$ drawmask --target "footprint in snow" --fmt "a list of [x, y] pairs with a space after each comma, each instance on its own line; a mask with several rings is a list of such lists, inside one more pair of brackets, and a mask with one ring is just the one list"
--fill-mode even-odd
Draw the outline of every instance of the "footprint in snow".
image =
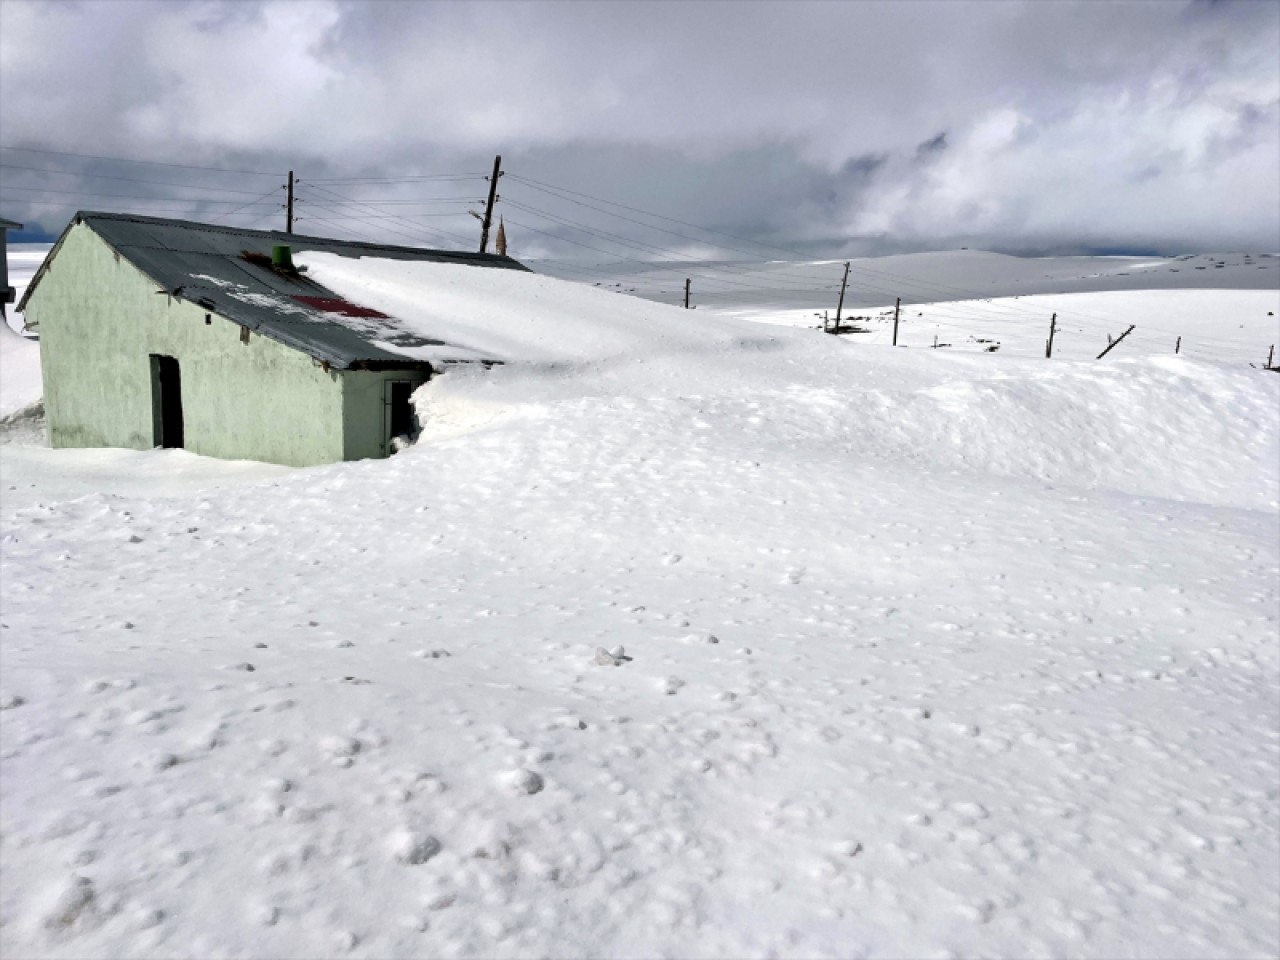
[[617, 646], [612, 650], [607, 650], [602, 647], [597, 647], [595, 655], [595, 663], [602, 666], [619, 666], [623, 663], [634, 659], [626, 655], [625, 648], [621, 646]]
[[707, 631], [698, 631], [686, 635], [682, 638], [682, 642], [689, 644], [720, 644], [719, 638], [713, 634]]
[[540, 792], [544, 787], [544, 780], [538, 773], [524, 768], [518, 768], [503, 775], [504, 782], [516, 792], [531, 795]]
[[442, 845], [435, 836], [407, 829], [394, 832], [388, 840], [388, 847], [394, 859], [408, 865], [419, 865], [425, 863], [441, 851]]
[[43, 924], [46, 929], [56, 932], [62, 932], [91, 925], [99, 919], [96, 892], [91, 881], [85, 877], [74, 875], [55, 895], [49, 907], [45, 912]]

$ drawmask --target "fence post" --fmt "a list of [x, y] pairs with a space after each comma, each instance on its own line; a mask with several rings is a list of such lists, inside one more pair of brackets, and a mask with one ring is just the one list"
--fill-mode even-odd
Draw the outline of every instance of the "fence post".
[[1101, 359], [1123, 340], [1134, 329], [1136, 325], [1130, 325], [1127, 330], [1123, 332], [1120, 336], [1110, 343], [1095, 359]]

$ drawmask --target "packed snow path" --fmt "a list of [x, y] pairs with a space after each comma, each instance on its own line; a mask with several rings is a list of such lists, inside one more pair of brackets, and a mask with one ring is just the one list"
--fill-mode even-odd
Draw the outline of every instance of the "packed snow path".
[[452, 372], [418, 393], [424, 437], [395, 459], [295, 472], [265, 483], [166, 499], [97, 495], [5, 511], [0, 745], [0, 946], [10, 956], [1080, 956], [1274, 956], [1280, 912], [1277, 377], [1172, 360], [1054, 364], [858, 348], [812, 333], [773, 331], [710, 356], [656, 356], [574, 370]]

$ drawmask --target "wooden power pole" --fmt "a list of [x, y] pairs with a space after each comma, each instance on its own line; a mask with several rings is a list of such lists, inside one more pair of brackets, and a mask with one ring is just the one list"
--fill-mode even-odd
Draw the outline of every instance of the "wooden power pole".
[[1056, 313], [1054, 313], [1051, 319], [1051, 323], [1046, 350], [1046, 358], [1051, 358], [1056, 327]]
[[684, 293], [684, 308], [689, 310], [690, 290], [691, 278], [686, 278]]
[[287, 192], [286, 215], [286, 233], [293, 233], [294, 213], [295, 176], [293, 169], [288, 172]]
[[901, 300], [899, 296], [896, 301], [894, 315], [894, 324], [892, 345], [896, 347], [898, 344], [898, 339], [899, 317]]
[[501, 158], [499, 154], [495, 159], [492, 175], [490, 179], [490, 183], [486, 209], [482, 224], [482, 234], [479, 252], [486, 254], [493, 209], [495, 204], [498, 179], [503, 175], [500, 169]]
[[844, 274], [836, 313], [835, 324], [837, 331], [839, 331], [843, 302], [845, 294], [850, 267], [850, 263], [846, 262], [844, 266]]

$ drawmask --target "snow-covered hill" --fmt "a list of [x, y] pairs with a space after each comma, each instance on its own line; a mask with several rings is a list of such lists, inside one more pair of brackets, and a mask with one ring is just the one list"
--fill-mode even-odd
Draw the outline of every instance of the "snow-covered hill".
[[84, 454], [3, 447], [3, 612], [0, 640], [0, 945], [5, 955], [496, 956], [1273, 956], [1280, 947], [1280, 701], [1280, 376], [1167, 355], [1086, 361], [899, 349], [662, 306], [531, 275], [501, 276], [515, 287], [493, 295], [490, 270], [316, 259], [311, 275], [347, 296], [422, 324], [439, 324], [424, 290], [473, 307], [474, 327], [450, 331], [450, 343], [508, 356], [506, 367], [452, 370], [417, 393], [423, 438], [392, 460], [211, 480], [216, 485], [69, 496], [104, 477], [46, 494], [50, 464]]

